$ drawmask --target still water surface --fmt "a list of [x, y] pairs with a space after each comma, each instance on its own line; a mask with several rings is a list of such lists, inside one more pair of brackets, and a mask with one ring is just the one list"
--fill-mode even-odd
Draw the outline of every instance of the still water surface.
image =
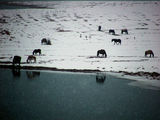
[[160, 120], [160, 91], [154, 90], [145, 89], [128, 85], [130, 82], [130, 80], [123, 79], [114, 77], [114, 76], [96, 73], [92, 74], [86, 74], [59, 72], [26, 71], [22, 70], [17, 72], [9, 69], [0, 69], [0, 119], [3, 120], [61, 120]]

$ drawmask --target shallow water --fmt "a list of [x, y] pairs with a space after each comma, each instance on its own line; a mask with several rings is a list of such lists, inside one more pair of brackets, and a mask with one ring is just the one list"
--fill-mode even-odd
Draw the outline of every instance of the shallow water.
[[25, 70], [17, 71], [13, 71], [9, 69], [0, 69], [0, 120], [6, 120], [10, 119], [15, 120], [107, 120], [105, 119], [114, 120], [160, 120], [160, 91], [145, 89], [137, 87], [130, 86], [127, 84], [131, 81], [122, 79], [112, 76], [104, 74], [96, 73], [88, 74], [84, 74], [60, 72], [53, 72], [31, 71], [23, 71]]

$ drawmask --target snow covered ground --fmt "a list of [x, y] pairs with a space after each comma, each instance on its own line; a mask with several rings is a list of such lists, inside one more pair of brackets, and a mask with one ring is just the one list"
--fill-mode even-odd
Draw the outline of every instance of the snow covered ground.
[[[37, 5], [46, 8], [36, 9], [0, 9], [0, 64], [6, 64], [2, 62], [12, 62], [13, 56], [18, 55], [22, 57], [22, 62], [21, 66], [33, 66], [54, 67], [60, 69], [78, 69], [83, 70], [83, 69], [107, 71], [112, 71], [119, 72], [117, 71], [137, 72], [141, 71], [148, 72], [155, 72], [160, 73], [160, 2], [147, 2], [137, 1], [135, 2], [131, 1], [129, 2], [125, 1], [111, 2], [99, 1], [101, 2], [93, 1], [86, 1], [82, 2], [78, 1], [75, 2], [71, 1], [67, 2], [61, 1], [62, 2], [55, 1], [53, 2], [16, 2], [19, 4], [28, 5]], [[28, 64], [26, 61], [28, 55], [31, 55], [34, 49], [42, 49], [42, 55], [36, 55], [37, 62]], [[105, 49], [107, 53], [107, 58], [100, 58], [96, 57], [97, 51], [100, 49]], [[153, 58], [148, 58], [144, 57], [145, 51], [150, 49], [154, 51], [155, 57]], [[42, 38], [50, 38], [52, 45], [42, 45], [41, 42]], [[122, 40], [122, 45], [115, 45], [110, 41], [114, 38], [118, 38]], [[126, 28], [127, 27], [129, 34], [121, 34], [121, 29]], [[108, 33], [108, 29], [114, 29], [117, 35], [112, 35]], [[6, 33], [2, 33], [3, 29], [9, 31], [10, 35]], [[102, 31], [98, 31], [98, 26], [102, 25]], [[81, 33], [82, 37], [79, 37]]]

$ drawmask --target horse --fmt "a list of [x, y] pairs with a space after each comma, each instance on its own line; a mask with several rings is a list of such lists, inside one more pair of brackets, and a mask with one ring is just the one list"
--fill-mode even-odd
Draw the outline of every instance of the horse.
[[31, 63], [33, 61], [35, 64], [36, 62], [36, 57], [32, 55], [28, 56], [26, 63], [27, 61], [27, 63]]
[[111, 42], [114, 42], [114, 46], [116, 42], [116, 44], [121, 44], [121, 39], [112, 39]]
[[99, 50], [97, 52], [97, 57], [100, 55], [98, 54], [102, 54], [103, 57], [104, 55], [106, 59], [107, 56], [106, 51], [103, 49]]
[[122, 29], [121, 32], [122, 35], [124, 33], [128, 34], [128, 30], [126, 29]]
[[101, 26], [98, 26], [98, 31], [101, 31]]
[[41, 44], [50, 45], [51, 45], [51, 41], [46, 39], [47, 38], [43, 38], [41, 41]]
[[33, 55], [39, 53], [40, 56], [41, 52], [41, 49], [36, 49], [33, 51]]
[[115, 30], [111, 29], [109, 30], [109, 34], [115, 35]]
[[41, 40], [41, 44], [43, 44], [43, 43], [47, 44], [47, 40], [48, 39], [44, 38]]
[[14, 66], [18, 64], [20, 67], [21, 57], [19, 56], [14, 56], [12, 64], [14, 65], [12, 66]]
[[150, 57], [154, 57], [154, 54], [152, 50], [149, 50], [145, 51], [145, 57], [147, 57], [147, 55], [150, 55]]

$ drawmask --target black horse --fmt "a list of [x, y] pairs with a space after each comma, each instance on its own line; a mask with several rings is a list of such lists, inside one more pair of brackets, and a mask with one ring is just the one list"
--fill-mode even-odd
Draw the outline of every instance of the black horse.
[[121, 32], [121, 34], [126, 33], [124, 34], [128, 34], [128, 30], [126, 29], [122, 29]]
[[98, 31], [101, 31], [101, 26], [98, 26]]
[[44, 38], [41, 40], [41, 44], [50, 45], [51, 45], [51, 41], [45, 38]]
[[121, 39], [112, 39], [111, 42], [114, 42], [114, 46], [116, 42], [116, 44], [121, 44]]
[[99, 54], [102, 54], [103, 57], [104, 55], [106, 59], [107, 56], [106, 51], [103, 49], [99, 50], [97, 52], [97, 57], [99, 57]]
[[115, 35], [115, 30], [111, 29], [109, 30], [109, 34]]
[[149, 50], [145, 51], [145, 57], [147, 57], [147, 55], [150, 55], [150, 57], [154, 57], [154, 54], [152, 50]]
[[15, 65], [19, 65], [20, 66], [21, 61], [21, 57], [19, 56], [14, 56], [12, 64], [14, 68]]
[[37, 54], [38, 52], [40, 56], [41, 54], [41, 49], [36, 49], [33, 51], [33, 55]]

